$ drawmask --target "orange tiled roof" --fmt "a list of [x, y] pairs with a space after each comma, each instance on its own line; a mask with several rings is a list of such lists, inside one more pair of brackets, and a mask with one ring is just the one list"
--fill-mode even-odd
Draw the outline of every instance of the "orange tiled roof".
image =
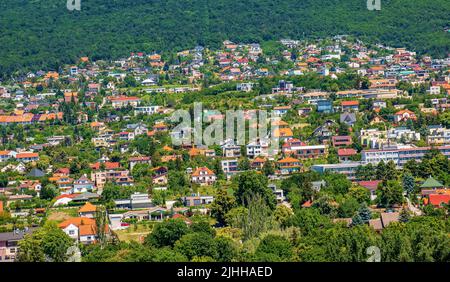
[[78, 210], [79, 213], [83, 213], [94, 212], [97, 210], [96, 206], [92, 204], [89, 202], [88, 202]]
[[95, 220], [87, 217], [76, 217], [74, 218], [70, 218], [64, 221], [58, 225], [61, 228], [65, 228], [70, 225], [72, 224], [78, 227], [82, 225], [95, 225]]
[[359, 102], [355, 100], [351, 101], [342, 101], [341, 104], [343, 106], [358, 106], [359, 104]]
[[276, 130], [275, 128], [274, 135], [276, 137], [288, 137], [293, 136], [293, 133], [291, 129], [289, 128], [277, 128]]
[[34, 158], [39, 156], [38, 153], [19, 153], [16, 155], [16, 159], [25, 158]]
[[299, 164], [300, 160], [290, 157], [287, 157], [283, 159], [278, 161], [278, 163], [282, 164], [287, 163], [294, 163], [298, 162]]
[[204, 171], [207, 173], [202, 175], [215, 175], [215, 173], [208, 168], [206, 167], [199, 167], [201, 168], [197, 168], [192, 174], [192, 176], [200, 176], [202, 171]]

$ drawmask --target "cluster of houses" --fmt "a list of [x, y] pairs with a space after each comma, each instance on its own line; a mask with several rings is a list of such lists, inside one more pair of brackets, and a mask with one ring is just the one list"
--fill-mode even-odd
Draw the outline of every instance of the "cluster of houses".
[[[69, 146], [73, 142], [69, 136], [57, 135], [46, 137], [44, 143], [28, 137], [23, 148], [6, 149], [16, 136], [2, 131], [0, 143], [4, 149], [0, 153], [0, 173], [14, 171], [21, 175], [20, 180], [8, 181], [7, 187], [0, 187], [0, 193], [6, 197], [6, 205], [39, 197], [42, 190], [42, 177], [49, 176], [47, 180], [57, 188], [59, 194], [51, 201], [54, 208], [76, 206], [78, 215], [60, 222], [58, 226], [70, 237], [83, 244], [92, 244], [98, 240], [99, 232], [96, 220], [97, 204], [106, 185], [111, 182], [124, 188], [135, 186], [133, 170], [137, 165], [147, 165], [151, 171], [151, 186], [154, 191], [166, 190], [169, 182], [169, 162], [183, 159], [181, 152], [191, 158], [219, 159], [219, 168], [205, 165], [188, 168], [184, 172], [194, 187], [211, 186], [221, 180], [218, 174], [224, 174], [227, 180], [247, 169], [262, 172], [267, 165], [273, 165], [273, 173], [269, 179], [282, 179], [299, 172], [310, 170], [323, 174], [328, 172], [343, 174], [352, 181], [369, 190], [373, 199], [380, 181], [360, 181], [356, 172], [362, 166], [392, 161], [399, 169], [410, 160], [420, 161], [428, 151], [437, 150], [450, 159], [450, 129], [444, 124], [432, 124], [419, 132], [410, 125], [419, 122], [420, 115], [438, 116], [449, 109], [447, 97], [450, 93], [449, 59], [436, 60], [426, 56], [419, 58], [415, 53], [402, 48], [395, 49], [379, 45], [369, 50], [361, 41], [347, 41], [345, 36], [337, 36], [328, 44], [305, 42], [286, 39], [281, 40], [283, 62], [287, 69], [272, 68], [280, 62], [280, 56], [265, 55], [259, 44], [243, 44], [225, 41], [219, 50], [208, 50], [200, 46], [177, 53], [176, 60], [164, 61], [161, 54], [137, 52], [126, 58], [100, 64], [85, 57], [80, 58], [79, 64], [65, 67], [62, 71], [40, 71], [18, 78], [13, 85], [0, 86], [0, 97], [16, 106], [13, 111], [0, 110], [0, 129], [19, 124], [26, 126], [50, 126], [63, 120], [68, 105], [79, 105], [81, 109], [70, 122], [88, 127], [92, 133], [87, 141], [99, 152], [99, 158], [89, 165], [89, 173], [81, 174], [73, 173], [68, 165], [64, 167], [30, 168], [40, 161], [46, 147]], [[180, 138], [192, 133], [192, 128], [174, 131], [174, 124], [166, 117], [176, 109], [164, 101], [159, 105], [149, 103], [146, 97], [162, 93], [173, 94], [200, 91], [205, 69], [212, 72], [223, 82], [236, 81], [236, 90], [245, 93], [255, 91], [259, 78], [280, 75], [285, 77], [265, 93], [252, 100], [257, 107], [243, 111], [247, 122], [258, 109], [270, 109], [273, 114], [269, 124], [274, 127], [268, 137], [249, 140], [244, 146], [231, 139], [223, 141], [217, 148], [190, 145], [176, 146], [164, 146], [157, 164], [150, 155], [137, 153], [130, 144], [141, 137], [158, 137], [162, 135]], [[115, 199], [113, 209], [124, 213], [108, 213], [109, 223], [102, 227], [105, 234], [128, 227], [127, 222], [144, 220], [159, 221], [168, 218], [182, 218], [189, 224], [188, 214], [194, 209], [208, 214], [208, 205], [214, 201], [214, 196], [197, 193], [181, 197], [177, 205], [170, 201], [158, 206], [147, 193], [134, 193], [125, 199]], [[328, 91], [309, 89], [293, 83], [290, 78], [312, 72], [335, 80], [349, 69], [368, 79], [355, 89]], [[450, 201], [450, 191], [437, 180], [430, 178], [423, 183], [421, 196], [424, 204], [439, 207]], [[408, 93], [398, 88], [398, 82], [407, 82], [413, 85], [427, 84], [426, 96], [427, 106], [423, 104], [417, 109], [396, 103], [390, 115], [383, 113], [395, 101], [412, 99]], [[13, 261], [17, 252], [17, 241], [34, 230], [30, 228], [0, 234], [0, 261]], [[312, 115], [328, 116], [312, 129], [311, 136], [305, 137], [298, 134], [298, 125], [288, 122], [291, 114], [304, 119]], [[371, 225], [379, 231], [397, 218], [399, 214], [383, 213], [380, 218], [372, 221]], [[204, 110], [204, 119], [210, 122], [225, 119], [224, 115]], [[278, 202], [286, 204], [287, 200], [282, 190], [269, 184]], [[161, 82], [163, 76], [165, 80], [184, 80], [185, 84], [164, 86]], [[89, 116], [86, 111], [97, 111], [105, 106], [108, 114]], [[53, 91], [54, 81], [64, 81], [66, 89]], [[319, 190], [327, 183], [320, 181], [312, 183], [314, 189]], [[272, 148], [269, 136], [280, 140], [279, 146]], [[111, 153], [127, 156], [119, 161], [110, 159]], [[124, 86], [131, 77], [137, 82], [135, 86]], [[369, 116], [371, 117], [362, 128], [356, 124]], [[83, 89], [77, 88], [82, 76], [86, 82]], [[338, 161], [328, 162], [330, 155], [336, 155]], [[348, 132], [341, 134], [339, 127], [345, 127]], [[248, 161], [248, 167], [242, 168], [243, 159]], [[24, 193], [25, 190], [36, 192], [36, 196]], [[119, 88], [128, 88], [135, 91], [125, 91]], [[106, 73], [107, 78], [96, 79]], [[0, 200], [0, 214], [4, 207]], [[46, 89], [37, 93], [34, 89]], [[312, 206], [310, 201], [304, 207]]]

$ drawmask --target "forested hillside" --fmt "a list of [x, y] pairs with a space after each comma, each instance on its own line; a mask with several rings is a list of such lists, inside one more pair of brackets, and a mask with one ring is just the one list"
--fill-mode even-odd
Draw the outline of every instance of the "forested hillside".
[[81, 0], [81, 11], [70, 11], [66, 9], [66, 0], [1, 0], [0, 5], [0, 73], [4, 74], [19, 70], [46, 68], [57, 68], [59, 64], [72, 62], [82, 55], [86, 55], [94, 59], [105, 58], [112, 58], [125, 55], [132, 51], [177, 50], [198, 44], [214, 46], [226, 39], [248, 42], [252, 41], [275, 40], [286, 37], [298, 39], [311, 36], [318, 37], [340, 34], [353, 34], [374, 43], [381, 42], [395, 46], [404, 46], [423, 53], [428, 53], [435, 56], [444, 56], [449, 52], [450, 40], [450, 33], [443, 31], [449, 24], [450, 6], [448, 0], [382, 0], [382, 11], [367, 11], [366, 0], [166, 0]]

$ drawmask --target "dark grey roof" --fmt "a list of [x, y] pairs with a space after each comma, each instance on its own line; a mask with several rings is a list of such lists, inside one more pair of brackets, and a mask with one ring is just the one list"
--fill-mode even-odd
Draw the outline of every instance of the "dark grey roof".
[[45, 176], [45, 174], [42, 170], [35, 168], [33, 168], [27, 175], [27, 176], [34, 177], [41, 177]]
[[15, 241], [23, 239], [24, 236], [33, 232], [38, 228], [32, 227], [34, 228], [29, 228], [26, 230], [19, 230], [17, 231], [0, 233], [0, 241]]
[[342, 123], [346, 122], [344, 123], [355, 123], [356, 121], [356, 115], [353, 113], [346, 113], [348, 112], [341, 114], [340, 118], [340, 122]]
[[95, 193], [86, 192], [81, 194], [80, 194], [74, 197], [73, 200], [87, 200], [95, 198], [99, 198], [101, 196]]

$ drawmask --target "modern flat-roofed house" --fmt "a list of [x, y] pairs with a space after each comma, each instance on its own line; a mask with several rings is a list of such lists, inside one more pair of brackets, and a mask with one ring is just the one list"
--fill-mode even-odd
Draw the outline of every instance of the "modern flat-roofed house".
[[113, 108], [121, 108], [125, 107], [129, 105], [133, 107], [133, 108], [137, 107], [140, 103], [141, 99], [137, 97], [133, 97], [123, 96], [124, 95], [117, 97], [110, 97], [109, 99], [111, 102]]
[[350, 180], [355, 180], [356, 178], [356, 171], [358, 167], [362, 165], [362, 163], [356, 162], [352, 162], [354, 163], [350, 163], [328, 164], [322, 164], [312, 165], [311, 170], [315, 171], [321, 174], [323, 174], [327, 172], [344, 174]]
[[226, 160], [222, 160], [221, 162], [221, 166], [224, 173], [227, 174], [236, 173], [238, 170], [238, 159], [228, 159]]
[[332, 136], [332, 145], [335, 147], [345, 146], [349, 146], [353, 144], [353, 142], [351, 136]]
[[159, 109], [160, 111], [161, 106], [141, 106], [139, 107], [135, 107], [134, 110], [135, 115], [141, 114], [148, 115], [152, 115], [158, 113]]
[[128, 209], [142, 209], [154, 207], [154, 205], [149, 197], [149, 195], [145, 193], [139, 193], [135, 192], [137, 193], [132, 194], [129, 199], [121, 199], [115, 200], [115, 204], [117, 208]]
[[184, 197], [181, 198], [184, 205], [188, 207], [194, 206], [198, 206], [210, 204], [214, 201], [214, 197], [212, 196], [203, 196], [199, 194], [198, 195], [194, 194], [192, 196]]
[[368, 163], [377, 164], [381, 161], [388, 162], [391, 160], [398, 166], [401, 167], [410, 160], [421, 161], [424, 156], [428, 152], [433, 149], [439, 150], [442, 154], [448, 158], [450, 158], [450, 146], [432, 147], [399, 146], [397, 147], [379, 150], [363, 150], [361, 153], [361, 158], [363, 162]]
[[303, 142], [298, 139], [290, 139], [282, 146], [282, 150], [284, 154], [288, 154], [296, 157], [302, 159], [317, 158], [326, 155], [327, 151], [326, 149], [327, 149], [325, 145], [313, 145], [309, 146], [307, 145]]
[[333, 112], [333, 105], [331, 101], [327, 100], [320, 100], [318, 101], [317, 102], [317, 112], [324, 113], [329, 113]]

